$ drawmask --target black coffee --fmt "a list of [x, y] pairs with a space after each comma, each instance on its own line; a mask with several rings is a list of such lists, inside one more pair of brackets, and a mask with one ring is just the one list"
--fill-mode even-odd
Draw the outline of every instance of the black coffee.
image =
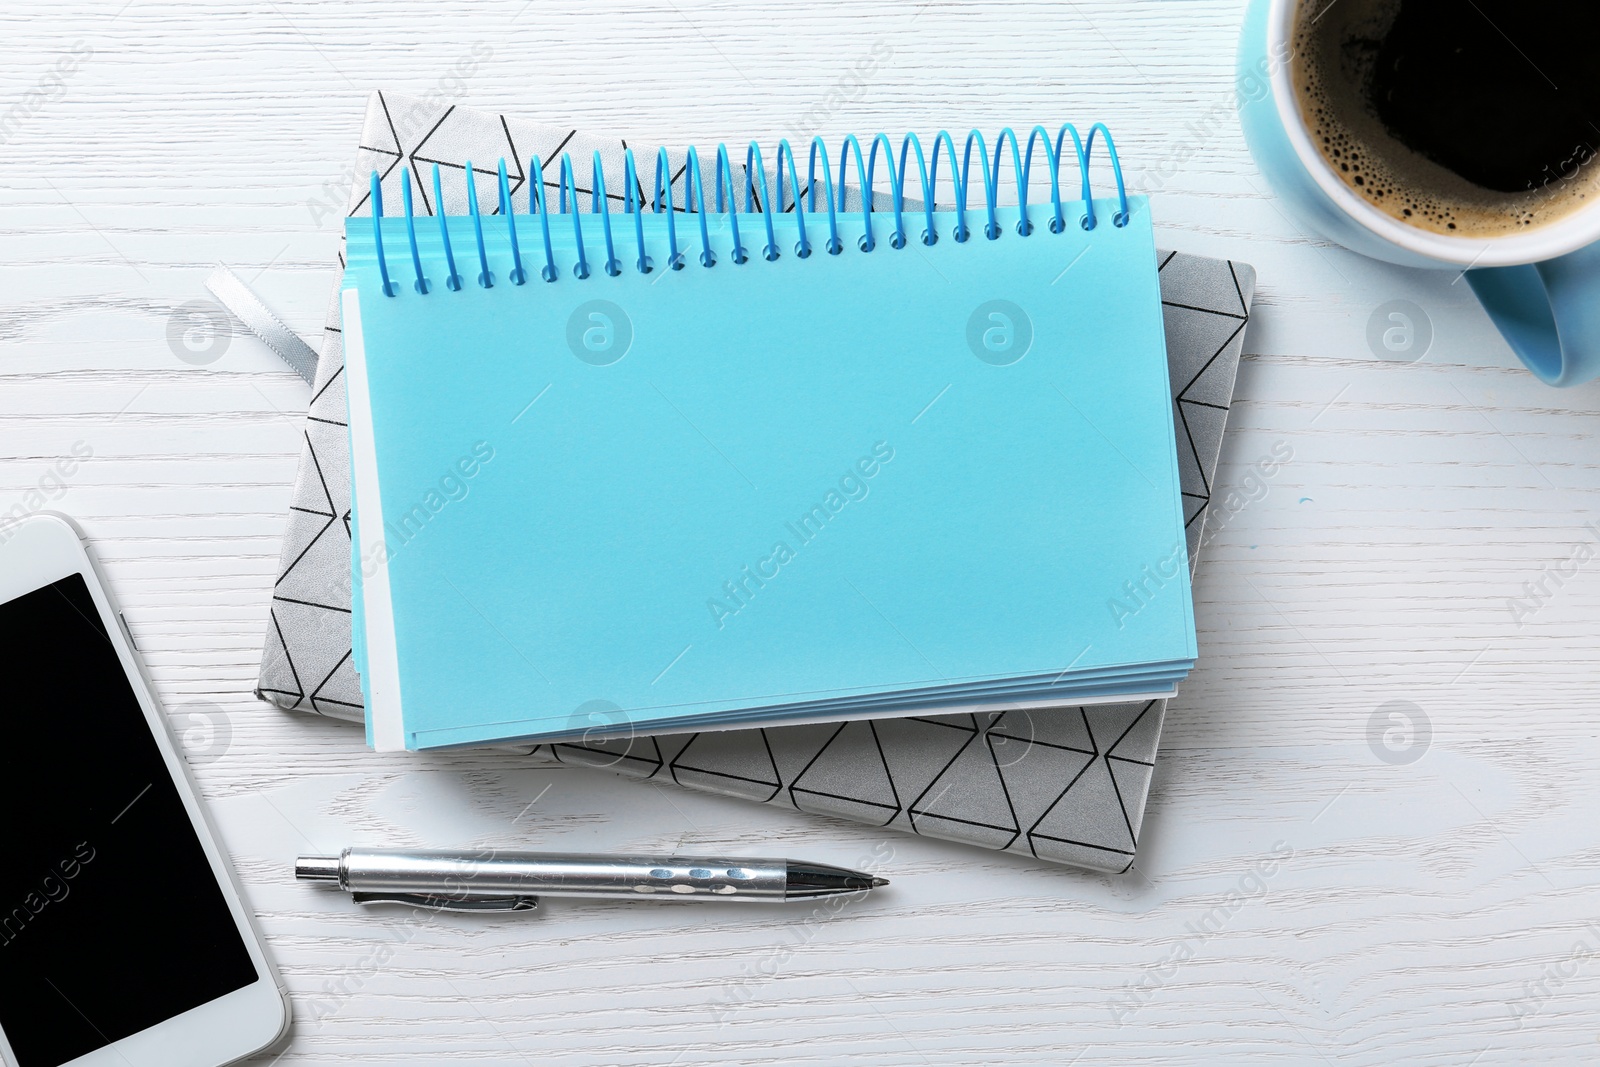
[[1493, 236], [1545, 223], [1567, 215], [1600, 194], [1594, 162], [1600, 151], [1600, 0], [1309, 0], [1301, 6], [1291, 63], [1300, 110], [1325, 157], [1350, 187], [1389, 213], [1421, 227], [1447, 233]]

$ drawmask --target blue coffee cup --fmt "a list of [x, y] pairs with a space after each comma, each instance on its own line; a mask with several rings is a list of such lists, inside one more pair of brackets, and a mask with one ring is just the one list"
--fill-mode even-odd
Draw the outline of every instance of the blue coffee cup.
[[1353, 251], [1390, 263], [1427, 269], [1462, 270], [1481, 304], [1524, 364], [1544, 383], [1566, 387], [1600, 377], [1600, 198], [1555, 221], [1525, 230], [1492, 237], [1441, 234], [1410, 225], [1378, 208], [1348, 187], [1318, 150], [1304, 124], [1293, 89], [1290, 70], [1296, 17], [1302, 6], [1327, 4], [1327, 0], [1251, 0], [1245, 18], [1238, 59], [1241, 124], [1255, 160], [1292, 215], [1309, 229]]

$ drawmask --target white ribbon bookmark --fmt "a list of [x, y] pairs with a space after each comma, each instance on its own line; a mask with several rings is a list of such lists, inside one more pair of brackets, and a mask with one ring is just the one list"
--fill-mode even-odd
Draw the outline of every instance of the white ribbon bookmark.
[[226, 266], [219, 265], [204, 284], [221, 304], [309, 384], [314, 382], [318, 361], [317, 353], [289, 328]]

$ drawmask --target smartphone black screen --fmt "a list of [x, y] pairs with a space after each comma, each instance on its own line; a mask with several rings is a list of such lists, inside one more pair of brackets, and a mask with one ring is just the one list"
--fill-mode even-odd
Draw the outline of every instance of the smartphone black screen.
[[257, 974], [82, 576], [73, 575], [0, 605], [0, 655], [5, 663], [4, 727], [0, 737], [0, 809], [7, 827], [0, 842], [0, 1026], [23, 1067], [54, 1067], [257, 981]]

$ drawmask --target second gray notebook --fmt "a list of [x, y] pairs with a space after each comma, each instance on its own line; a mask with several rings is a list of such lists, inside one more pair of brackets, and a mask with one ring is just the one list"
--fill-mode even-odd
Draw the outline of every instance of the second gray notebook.
[[[732, 731], [541, 746], [524, 758], [583, 765], [902, 830], [1104, 871], [1125, 871], [1134, 857], [1166, 704], [1147, 703]], [[336, 307], [330, 309], [272, 606], [257, 693], [282, 708], [362, 721], [361, 692], [351, 664], [349, 466], [342, 354]], [[1196, 559], [1254, 289], [1254, 269], [1227, 261], [1162, 252], [1160, 280], [1190, 555]], [[353, 172], [463, 167], [467, 159], [601, 152], [609, 162], [625, 143], [495, 114], [389, 94], [372, 95]], [[598, 703], [574, 712], [573, 735], [617, 726], [621, 711]], [[368, 214], [365, 188], [357, 185], [344, 211]], [[465, 203], [446, 202], [447, 211], [465, 211]]]

